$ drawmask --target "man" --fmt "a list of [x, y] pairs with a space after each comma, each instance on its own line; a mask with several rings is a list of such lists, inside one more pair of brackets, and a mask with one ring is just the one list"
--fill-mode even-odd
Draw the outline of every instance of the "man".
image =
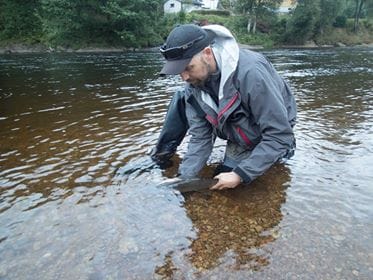
[[[172, 30], [160, 51], [167, 61], [160, 73], [164, 75], [179, 75], [186, 83], [183, 95], [184, 102], [179, 111], [179, 115], [185, 114], [188, 125], [182, 125], [180, 130], [175, 123], [170, 129], [177, 131], [179, 138], [183, 136], [188, 126], [191, 137], [186, 154], [179, 168], [179, 172], [182, 177], [195, 177], [206, 163], [212, 151], [214, 142], [216, 136], [228, 140], [223, 165], [222, 172], [215, 177], [219, 181], [210, 189], [219, 189], [234, 188], [242, 182], [248, 183], [266, 171], [269, 167], [282, 158], [291, 156], [295, 147], [293, 128], [296, 120], [296, 104], [289, 87], [263, 55], [252, 51], [239, 49], [238, 44], [230, 32], [225, 27], [217, 25], [210, 25], [202, 27], [190, 24], [178, 26]], [[172, 108], [170, 108], [166, 119], [172, 119]]]

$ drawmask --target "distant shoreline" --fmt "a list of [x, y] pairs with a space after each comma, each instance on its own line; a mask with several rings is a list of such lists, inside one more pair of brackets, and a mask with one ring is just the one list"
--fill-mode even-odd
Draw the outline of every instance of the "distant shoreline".
[[[100, 47], [89, 47], [77, 49], [59, 47], [55, 48], [49, 48], [43, 45], [36, 45], [14, 44], [8, 44], [10, 45], [0, 47], [0, 54], [6, 54], [39, 53], [94, 53], [117, 52], [139, 51], [150, 50], [157, 50], [157, 47], [143, 48]], [[285, 49], [288, 48], [301, 49], [328, 48], [353, 47], [362, 47], [373, 48], [373, 42], [368, 44], [346, 45], [342, 43], [336, 43], [333, 45], [318, 45], [313, 42], [308, 42], [303, 45], [287, 45], [277, 46], [273, 48]], [[264, 47], [259, 45], [255, 45], [239, 44], [240, 48], [255, 50], [260, 50], [265, 49]]]
[[133, 48], [130, 49], [128, 48], [106, 47], [90, 47], [78, 49], [66, 48], [61, 47], [53, 48], [47, 47], [43, 45], [35, 45], [15, 44], [11, 44], [9, 45], [0, 47], [0, 54], [11, 54], [34, 53], [73, 53], [90, 52], [94, 53], [95, 52], [123, 52], [137, 50]]

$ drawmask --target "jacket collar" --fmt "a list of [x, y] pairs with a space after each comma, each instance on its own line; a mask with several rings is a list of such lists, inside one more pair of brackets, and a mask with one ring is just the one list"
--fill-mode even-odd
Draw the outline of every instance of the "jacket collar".
[[216, 35], [212, 48], [216, 61], [221, 72], [221, 79], [219, 87], [219, 100], [223, 99], [224, 95], [223, 89], [225, 85], [229, 78], [235, 70], [237, 66], [238, 62], [239, 54], [239, 48], [237, 43], [231, 32], [226, 28], [220, 25], [208, 25], [203, 27], [203, 28], [211, 31], [215, 33]]

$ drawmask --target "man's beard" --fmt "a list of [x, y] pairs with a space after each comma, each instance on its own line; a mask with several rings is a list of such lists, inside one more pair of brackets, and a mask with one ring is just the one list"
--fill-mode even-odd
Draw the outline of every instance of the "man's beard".
[[204, 85], [206, 80], [207, 80], [207, 76], [205, 79], [197, 79], [188, 81], [189, 83], [195, 87], [199, 88], [203, 88]]
[[201, 61], [205, 66], [207, 70], [207, 72], [206, 76], [200, 79], [195, 79], [186, 81], [195, 87], [199, 88], [203, 88], [205, 84], [205, 83], [209, 78], [212, 73], [211, 67], [207, 62], [205, 59], [201, 58]]

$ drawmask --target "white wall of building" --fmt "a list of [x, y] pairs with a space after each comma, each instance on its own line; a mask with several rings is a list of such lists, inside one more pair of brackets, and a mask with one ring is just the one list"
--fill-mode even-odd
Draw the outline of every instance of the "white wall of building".
[[174, 0], [169, 0], [164, 3], [164, 12], [167, 13], [177, 13], [181, 11], [182, 9], [182, 3], [180, 1]]
[[203, 4], [203, 8], [208, 9], [213, 9], [213, 10], [217, 9], [218, 3], [220, 1], [216, 0], [202, 0]]
[[288, 13], [294, 10], [297, 5], [297, 2], [294, 2], [290, 0], [284, 0], [279, 7], [277, 11], [279, 13]]
[[164, 13], [177, 13], [183, 10], [188, 13], [189, 12], [203, 8], [204, 9], [213, 9], [213, 10], [217, 9], [218, 4], [220, 0], [202, 0], [198, 1], [203, 5], [187, 4], [186, 3], [182, 4], [182, 1], [176, 0], [169, 0], [164, 3], [163, 9], [164, 8]]

